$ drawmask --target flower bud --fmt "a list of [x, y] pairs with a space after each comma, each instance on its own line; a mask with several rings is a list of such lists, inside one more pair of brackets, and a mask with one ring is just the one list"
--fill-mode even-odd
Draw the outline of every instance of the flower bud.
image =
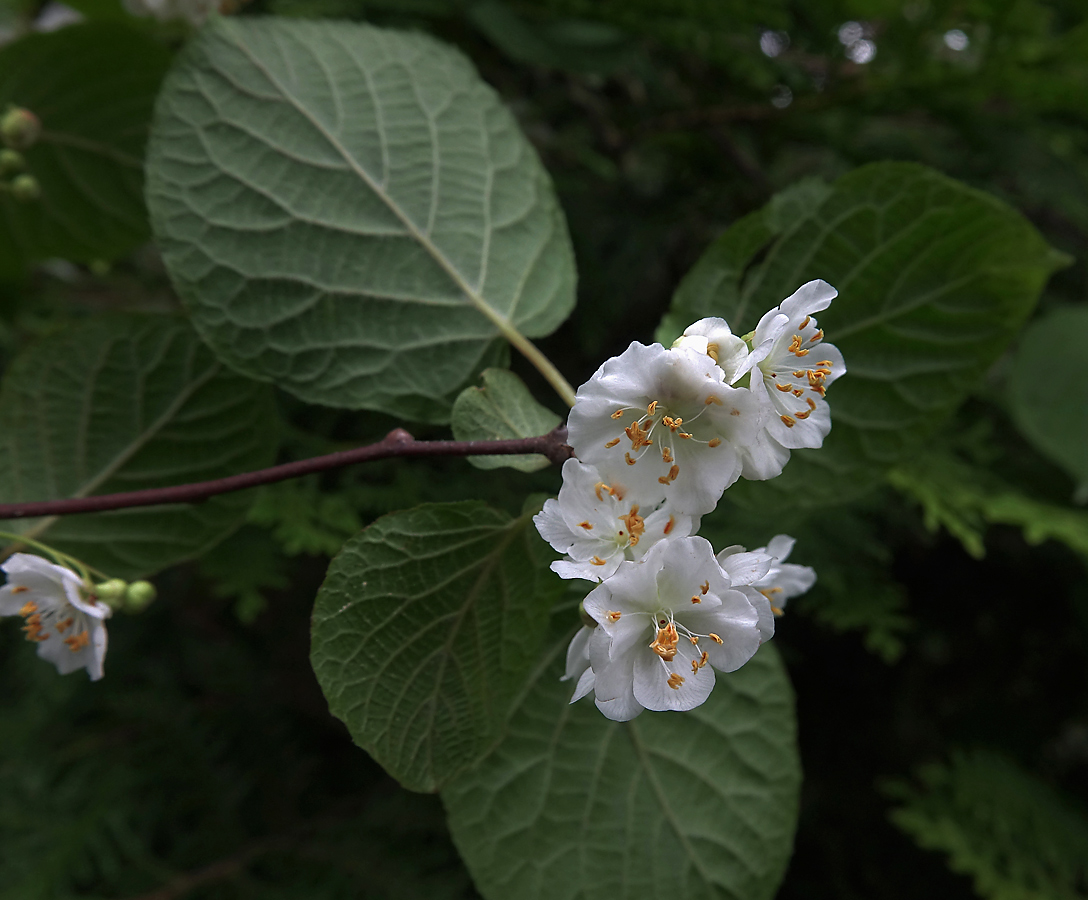
[[125, 592], [126, 609], [130, 612], [139, 612], [144, 610], [157, 596], [156, 588], [150, 582], [141, 580], [129, 584]]
[[0, 139], [8, 148], [16, 150], [25, 150], [32, 146], [37, 140], [41, 131], [41, 123], [37, 116], [28, 110], [11, 105], [0, 120]]
[[0, 175], [12, 173], [20, 171], [24, 168], [25, 162], [21, 154], [14, 150], [6, 148], [0, 150]]
[[121, 598], [125, 593], [129, 583], [121, 579], [111, 579], [99, 584], [95, 585], [94, 590], [95, 596], [99, 599], [105, 602], [110, 603]]
[[40, 197], [41, 191], [40, 186], [36, 178], [26, 173], [15, 176], [10, 185], [11, 193], [17, 200], [27, 202], [32, 201]]

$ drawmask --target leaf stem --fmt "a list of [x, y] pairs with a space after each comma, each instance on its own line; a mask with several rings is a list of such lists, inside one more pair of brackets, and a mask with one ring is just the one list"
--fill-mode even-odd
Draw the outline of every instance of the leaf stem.
[[[418, 457], [541, 454], [558, 465], [574, 454], [566, 442], [566, 428], [561, 426], [548, 434], [536, 437], [488, 441], [417, 441], [404, 429], [396, 428], [377, 443], [215, 480], [120, 493], [46, 501], [0, 504], [0, 520], [97, 512], [146, 506], [200, 502], [214, 496], [359, 463], [397, 457]], [[25, 544], [44, 546], [23, 535], [10, 535], [13, 539]]]
[[573, 407], [575, 403], [575, 391], [571, 385], [548, 358], [530, 341], [515, 328], [509, 326], [503, 329], [504, 335], [509, 341], [541, 374], [556, 391], [562, 400], [569, 406]]
[[78, 559], [31, 538], [17, 533], [0, 531], [0, 538], [10, 538], [18, 543], [7, 547], [0, 558], [5, 559], [24, 546], [28, 546], [52, 558], [58, 563], [76, 571], [84, 580], [89, 585], [93, 582], [92, 573], [103, 579], [109, 578], [106, 574], [99, 570], [84, 563]]

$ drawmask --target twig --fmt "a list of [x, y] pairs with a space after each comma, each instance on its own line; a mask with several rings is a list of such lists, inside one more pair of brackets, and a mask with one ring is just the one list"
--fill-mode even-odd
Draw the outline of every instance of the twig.
[[375, 444], [209, 481], [105, 495], [47, 501], [0, 504], [0, 520], [84, 513], [157, 505], [200, 502], [214, 496], [360, 463], [396, 457], [460, 457], [474, 455], [542, 454], [555, 464], [560, 464], [574, 454], [566, 442], [566, 428], [562, 426], [545, 435], [529, 438], [488, 441], [417, 441], [404, 429], [396, 428]]

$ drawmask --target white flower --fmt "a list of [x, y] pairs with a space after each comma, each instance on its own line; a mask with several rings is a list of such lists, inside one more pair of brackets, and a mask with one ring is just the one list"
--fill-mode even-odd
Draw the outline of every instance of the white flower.
[[649, 499], [659, 490], [677, 512], [698, 516], [713, 509], [724, 490], [739, 478], [741, 467], [739, 448], [751, 441], [759, 428], [759, 407], [749, 390], [733, 388], [725, 382], [722, 369], [707, 355], [685, 347], [666, 350], [659, 343], [648, 346], [635, 342], [621, 354], [605, 362], [577, 392], [576, 401], [568, 419], [568, 441], [581, 461], [614, 471], [630, 466], [627, 478], [633, 491]]
[[563, 484], [557, 499], [549, 499], [534, 520], [539, 532], [557, 551], [567, 554], [567, 559], [553, 562], [550, 568], [564, 578], [583, 578], [594, 582], [609, 578], [623, 560], [639, 559], [656, 543], [666, 537], [685, 537], [698, 528], [699, 520], [673, 511], [668, 503], [660, 503], [659, 491], [655, 491], [657, 503], [651, 502], [627, 486], [621, 478], [603, 476], [596, 467], [569, 458], [562, 468]]
[[103, 620], [111, 614], [110, 608], [102, 602], [85, 600], [81, 594], [82, 580], [70, 570], [30, 554], [16, 553], [0, 566], [7, 576], [7, 582], [0, 590], [0, 616], [18, 615], [25, 619], [24, 629], [27, 639], [38, 645], [38, 655], [54, 664], [61, 674], [67, 674], [84, 667], [93, 681], [103, 677], [103, 663], [107, 647], [107, 635]]
[[818, 280], [805, 284], [792, 295], [762, 317], [753, 334], [752, 345], [761, 350], [766, 346], [766, 353], [752, 365], [750, 387], [761, 406], [766, 437], [782, 450], [756, 442], [759, 452], [745, 454], [744, 477], [762, 479], [776, 475], [782, 470], [766, 463], [768, 450], [788, 459], [790, 449], [820, 447], [831, 428], [830, 410], [825, 399], [826, 388], [846, 371], [842, 355], [833, 345], [823, 343], [823, 334], [812, 314], [827, 308], [838, 292], [825, 282]]
[[568, 647], [565, 672], [560, 681], [577, 680], [574, 694], [570, 702], [572, 703], [587, 695], [594, 688], [595, 680], [594, 672], [590, 666], [589, 647], [590, 640], [597, 630], [595, 627], [583, 626], [575, 635]]
[[622, 562], [614, 575], [587, 595], [583, 608], [600, 624], [587, 639], [597, 705], [611, 720], [626, 721], [643, 710], [687, 710], [704, 703], [714, 685], [714, 670], [733, 672], [752, 657], [760, 645], [759, 614], [742, 592], [733, 589], [729, 578], [715, 559], [711, 545], [702, 538], [692, 537], [659, 542], [638, 562]]
[[738, 546], [726, 548], [716, 557], [726, 571], [735, 571], [743, 564], [742, 560], [753, 555], [768, 556], [771, 561], [765, 572], [753, 579], [749, 584], [766, 599], [774, 616], [782, 615], [788, 600], [808, 591], [816, 581], [816, 574], [813, 568], [785, 562], [794, 547], [795, 539], [787, 535], [781, 534], [774, 537], [767, 546], [748, 553]]

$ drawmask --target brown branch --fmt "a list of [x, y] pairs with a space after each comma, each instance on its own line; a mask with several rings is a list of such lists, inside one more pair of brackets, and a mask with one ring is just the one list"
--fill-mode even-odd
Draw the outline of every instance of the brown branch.
[[561, 426], [548, 434], [537, 437], [489, 441], [417, 441], [404, 429], [396, 428], [375, 444], [214, 480], [173, 486], [97, 496], [47, 501], [0, 504], [0, 520], [95, 512], [145, 506], [200, 502], [214, 496], [360, 463], [398, 457], [460, 457], [474, 455], [543, 454], [553, 463], [560, 464], [574, 454], [566, 442], [566, 428]]

